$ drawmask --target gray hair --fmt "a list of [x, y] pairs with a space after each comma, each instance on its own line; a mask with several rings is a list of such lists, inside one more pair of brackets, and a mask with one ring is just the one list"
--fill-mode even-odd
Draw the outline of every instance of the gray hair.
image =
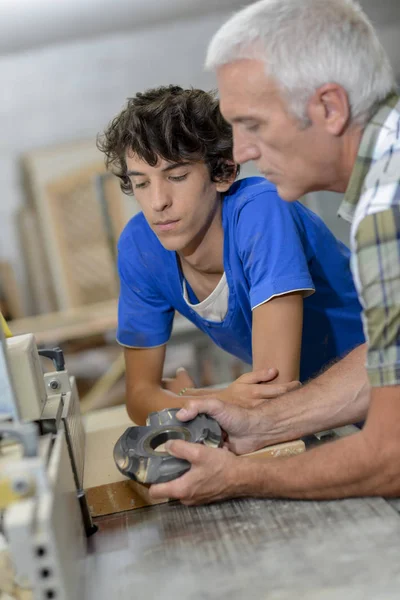
[[337, 83], [345, 89], [348, 95], [353, 122], [363, 125], [375, 108], [396, 86], [394, 75], [388, 58], [369, 20], [357, 2], [353, 0], [261, 0], [234, 14], [216, 33], [209, 45], [205, 67], [214, 70], [221, 66], [242, 59], [256, 59], [265, 61], [266, 75], [272, 77], [282, 90], [288, 102], [288, 106], [293, 115], [305, 124], [307, 123], [307, 102], [316, 89], [326, 83]]

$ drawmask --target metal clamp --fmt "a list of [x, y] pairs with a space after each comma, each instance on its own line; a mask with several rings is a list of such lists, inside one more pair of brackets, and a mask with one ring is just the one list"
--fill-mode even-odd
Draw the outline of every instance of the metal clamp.
[[167, 441], [174, 439], [181, 439], [189, 442], [200, 443], [216, 448], [220, 446], [222, 441], [222, 434], [219, 424], [213, 419], [205, 415], [199, 415], [193, 420], [183, 423], [176, 418], [176, 414], [180, 409], [167, 409], [149, 414], [145, 426], [135, 426], [127, 429], [117, 442], [114, 448], [114, 459], [119, 470], [123, 475], [141, 483], [151, 484], [169, 481], [180, 476], [190, 469], [190, 462], [174, 457], [162, 450], [157, 449]]
[[58, 347], [51, 349], [39, 349], [38, 352], [40, 356], [51, 359], [57, 372], [65, 370], [65, 364], [64, 355], [62, 349]]

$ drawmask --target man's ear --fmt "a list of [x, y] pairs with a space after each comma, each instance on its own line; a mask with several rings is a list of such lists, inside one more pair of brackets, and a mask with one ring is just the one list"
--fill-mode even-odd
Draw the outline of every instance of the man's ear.
[[234, 161], [224, 160], [224, 173], [223, 178], [216, 182], [216, 188], [218, 192], [222, 193], [227, 192], [235, 180], [237, 176], [238, 172], [238, 165]]
[[328, 134], [336, 136], [342, 135], [349, 125], [351, 118], [351, 112], [349, 99], [346, 90], [341, 86], [335, 83], [327, 83], [317, 89], [308, 101], [308, 116], [311, 122], [323, 127]]

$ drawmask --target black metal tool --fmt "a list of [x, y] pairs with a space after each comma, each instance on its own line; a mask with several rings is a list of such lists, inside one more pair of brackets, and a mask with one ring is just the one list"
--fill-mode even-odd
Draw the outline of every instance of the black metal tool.
[[179, 408], [150, 413], [146, 421], [146, 426], [134, 426], [127, 429], [117, 442], [114, 448], [114, 459], [120, 472], [127, 477], [142, 483], [148, 484], [165, 482], [177, 478], [190, 469], [190, 463], [185, 460], [173, 457], [162, 449], [158, 450], [166, 441], [174, 439], [181, 439], [189, 442], [200, 443], [213, 447], [219, 447], [222, 442], [222, 434], [219, 424], [213, 419], [205, 415], [199, 415], [193, 420], [186, 422], [179, 421], [176, 417]]

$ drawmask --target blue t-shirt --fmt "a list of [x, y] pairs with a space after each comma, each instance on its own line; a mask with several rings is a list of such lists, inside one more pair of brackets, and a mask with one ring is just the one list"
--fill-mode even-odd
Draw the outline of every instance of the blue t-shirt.
[[263, 178], [254, 177], [236, 181], [222, 200], [222, 222], [224, 233], [224, 267], [229, 289], [228, 311], [222, 323], [203, 319], [185, 301], [182, 290], [182, 276], [176, 253], [165, 249], [147, 223], [142, 213], [135, 216], [125, 227], [118, 244], [118, 264], [120, 279], [119, 313], [117, 338], [120, 344], [131, 347], [154, 347], [166, 343], [170, 337], [175, 309], [208, 335], [219, 346], [247, 363], [252, 364], [252, 309], [271, 298], [295, 290], [316, 290], [304, 298], [303, 327], [300, 372], [301, 382], [315, 375], [324, 365], [347, 352], [364, 341], [360, 314], [361, 310], [349, 266], [349, 249], [335, 238], [319, 217], [298, 202], [288, 203], [280, 199], [274, 186]]

